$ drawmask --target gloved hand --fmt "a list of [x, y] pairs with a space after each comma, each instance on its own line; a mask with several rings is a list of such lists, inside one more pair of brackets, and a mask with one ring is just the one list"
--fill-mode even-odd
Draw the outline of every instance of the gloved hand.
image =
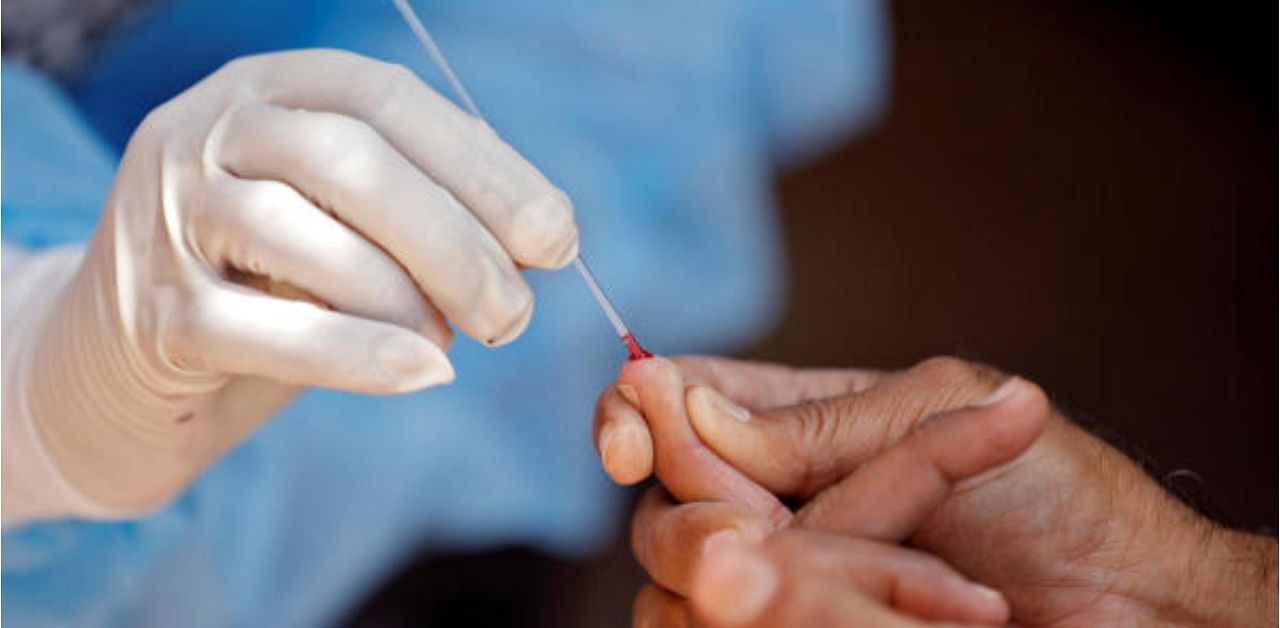
[[303, 385], [372, 393], [406, 392], [450, 381], [448, 317], [465, 333], [491, 345], [518, 337], [530, 319], [534, 299], [519, 267], [561, 268], [577, 253], [577, 234], [569, 199], [482, 122], [463, 113], [404, 68], [339, 51], [310, 49], [235, 60], [149, 115], [130, 140], [96, 233], [84, 254], [46, 255], [39, 269], [5, 281], [6, 311], [4, 337], [4, 516], [7, 523], [33, 517], [67, 515], [110, 517], [140, 514], [173, 498], [206, 465], [253, 430]]

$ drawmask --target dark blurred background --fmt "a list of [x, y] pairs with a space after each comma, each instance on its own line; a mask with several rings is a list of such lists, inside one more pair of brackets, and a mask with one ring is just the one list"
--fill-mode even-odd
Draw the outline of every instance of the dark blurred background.
[[[807, 365], [903, 367], [930, 355], [950, 354], [990, 363], [1040, 382], [1065, 409], [1100, 428], [1189, 501], [1225, 523], [1274, 535], [1277, 523], [1277, 93], [1272, 4], [1211, 6], [1202, 3], [991, 0], [965, 3], [914, 0], [893, 4], [894, 66], [891, 110], [876, 130], [778, 181], [790, 259], [791, 297], [782, 325], [745, 356]], [[620, 529], [618, 546], [591, 561], [564, 561], [517, 548], [481, 556], [423, 556], [351, 617], [355, 626], [620, 626], [629, 624], [631, 597], [643, 581]]]

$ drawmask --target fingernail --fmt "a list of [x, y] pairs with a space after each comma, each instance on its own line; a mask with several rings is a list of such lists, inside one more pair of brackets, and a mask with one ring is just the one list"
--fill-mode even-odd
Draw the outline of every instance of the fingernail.
[[627, 384], [618, 384], [616, 387], [620, 395], [627, 401], [638, 409], [641, 407], [640, 399], [637, 390], [633, 387]]
[[573, 259], [579, 255], [579, 239], [575, 230], [574, 235], [563, 244], [558, 254], [555, 255], [551, 264], [551, 268], [562, 268], [568, 265]]
[[534, 304], [534, 300], [531, 292], [521, 287], [512, 289], [520, 293], [512, 299], [523, 299], [524, 303], [520, 310], [515, 313], [515, 318], [501, 331], [492, 338], [485, 339], [485, 344], [492, 347], [501, 346], [515, 339], [527, 328], [532, 316]]
[[747, 624], [761, 617], [779, 588], [779, 579], [771, 564], [744, 542], [727, 542], [718, 543], [714, 552], [707, 555], [699, 569], [694, 588], [695, 603], [710, 620], [732, 626]]
[[393, 383], [398, 390], [412, 390], [452, 380], [452, 369], [445, 363], [443, 371], [437, 360], [432, 359], [432, 352], [425, 339], [420, 341], [400, 336], [393, 336], [381, 342], [375, 351], [374, 357], [378, 365]]
[[701, 556], [705, 559], [706, 557], [719, 554], [735, 545], [741, 545], [743, 541], [741, 534], [733, 529], [725, 529], [716, 532], [708, 536], [703, 542], [701, 552]]
[[520, 237], [516, 245], [523, 262], [540, 267], [559, 268], [569, 263], [578, 253], [578, 232], [574, 222], [572, 201], [562, 190], [554, 189], [549, 193], [524, 203], [514, 212], [512, 232]]
[[598, 445], [600, 449], [601, 462], [606, 472], [613, 481], [621, 485], [628, 486], [644, 480], [652, 471], [652, 449], [650, 437], [642, 422], [608, 422], [602, 427]]
[[601, 428], [597, 444], [602, 464], [606, 470], [611, 468], [611, 461], [613, 454], [612, 448], [613, 442], [613, 435], [615, 427], [613, 423], [607, 423]]
[[995, 405], [1009, 398], [1016, 389], [1019, 377], [1011, 377], [988, 395], [982, 399], [972, 404], [971, 407], [987, 407]]
[[971, 589], [974, 593], [974, 599], [986, 605], [984, 612], [989, 612], [992, 619], [996, 621], [1002, 621], [1007, 620], [1010, 611], [1008, 603], [1000, 592], [996, 590], [976, 582], [970, 582]]
[[1003, 595], [998, 591], [979, 583], [974, 582], [970, 583], [974, 591], [980, 596], [993, 602], [997, 602], [1003, 604], [1005, 601]]
[[562, 190], [556, 189], [552, 199], [551, 203], [560, 207], [556, 213], [558, 225], [553, 231], [557, 231], [561, 233], [567, 233], [551, 258], [550, 266], [554, 268], [562, 268], [578, 255], [579, 249], [579, 237], [576, 225], [573, 218], [573, 202]]
[[741, 422], [748, 422], [751, 418], [751, 413], [746, 409], [734, 403], [715, 390], [710, 388], [704, 388], [706, 394], [708, 399], [715, 408], [721, 412], [728, 415]]

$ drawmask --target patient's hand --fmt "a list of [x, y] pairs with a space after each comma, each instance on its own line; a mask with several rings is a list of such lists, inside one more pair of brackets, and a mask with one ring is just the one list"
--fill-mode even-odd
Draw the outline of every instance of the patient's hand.
[[638, 594], [634, 610], [636, 626], [818, 626], [837, 628], [860, 626], [919, 626], [925, 621], [963, 622], [967, 625], [1003, 625], [1009, 617], [1008, 605], [998, 592], [969, 580], [935, 557], [891, 543], [796, 527], [774, 530], [763, 516], [735, 503], [710, 501], [675, 504], [662, 488], [654, 486], [646, 494], [637, 510], [632, 541], [635, 556], [655, 580]]
[[[1241, 625], [1274, 618], [1275, 541], [1222, 530], [1185, 509], [1118, 452], [1057, 416], [1035, 386], [1020, 380], [1003, 390], [1014, 424], [1048, 425], [1029, 450], [1010, 463], [960, 483], [953, 492], [941, 480], [956, 479], [937, 463], [918, 465], [910, 481], [882, 459], [905, 459], [895, 446], [926, 417], [965, 407], [989, 395], [1006, 378], [993, 370], [949, 359], [934, 359], [904, 372], [810, 371], [722, 360], [685, 359], [678, 364], [653, 359], [626, 365], [616, 388], [602, 394], [595, 423], [607, 470], [621, 482], [639, 481], [652, 468], [679, 501], [725, 500], [740, 504], [772, 530], [801, 528], [885, 541], [903, 541], [936, 554], [967, 575], [1000, 589], [1012, 605], [1015, 619], [1024, 625], [1084, 625], [1106, 623]], [[690, 560], [675, 550], [642, 558], [651, 574]], [[637, 535], [653, 534], [651, 521], [637, 516]], [[979, 442], [950, 441], [952, 451], [964, 453]], [[804, 504], [794, 516], [774, 495]], [[642, 608], [664, 598], [651, 592], [641, 596]]]
[[[918, 619], [1003, 625], [1009, 610], [998, 592], [968, 581], [939, 559], [898, 545], [897, 530], [912, 529], [946, 497], [952, 484], [1009, 461], [1030, 446], [1044, 425], [1043, 396], [1020, 400], [1022, 405], [1040, 403], [1041, 412], [1029, 412], [1016, 404], [940, 415], [929, 426], [915, 431], [806, 506], [794, 517], [777, 501], [764, 500], [764, 507], [743, 505], [746, 500], [759, 499], [759, 488], [700, 449], [692, 432], [676, 433], [671, 428], [686, 420], [685, 404], [664, 404], [644, 393], [650, 390], [667, 397], [675, 368], [657, 362], [638, 378], [655, 377], [637, 388], [639, 402], [654, 427], [658, 474], [681, 499], [701, 500], [676, 506], [660, 488], [649, 492], [637, 513], [633, 533], [633, 551], [657, 582], [637, 598], [637, 624], [678, 625], [689, 623], [689, 607], [679, 595], [687, 595], [702, 622], [716, 626], [790, 626], [919, 625]], [[847, 502], [891, 507], [860, 511], [836, 506]], [[896, 491], [893, 501], [882, 496], [886, 485]], [[811, 517], [815, 526], [789, 525]]]

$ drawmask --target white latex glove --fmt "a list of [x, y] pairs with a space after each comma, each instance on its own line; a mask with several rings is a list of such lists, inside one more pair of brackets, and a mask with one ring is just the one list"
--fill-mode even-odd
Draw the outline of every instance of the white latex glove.
[[569, 199], [483, 123], [459, 110], [403, 68], [340, 51], [307, 50], [237, 59], [149, 115], [131, 139], [95, 234], [83, 256], [58, 254], [18, 280], [6, 275], [4, 337], [4, 518], [7, 523], [47, 516], [131, 516], [156, 508], [180, 492], [201, 469], [252, 431], [303, 385], [372, 393], [409, 392], [453, 379], [444, 350], [452, 337], [446, 317], [465, 333], [493, 345], [520, 335], [532, 314], [533, 294], [519, 273], [520, 266], [560, 268], [577, 254], [577, 234]]

